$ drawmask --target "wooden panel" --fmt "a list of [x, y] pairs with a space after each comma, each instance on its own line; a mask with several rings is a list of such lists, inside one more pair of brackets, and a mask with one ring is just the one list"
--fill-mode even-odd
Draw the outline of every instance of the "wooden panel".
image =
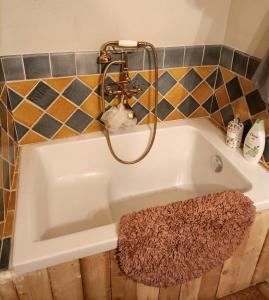
[[256, 268], [254, 275], [252, 279], [252, 284], [254, 284], [262, 282], [268, 279], [269, 279], [269, 231], [268, 231], [266, 239], [257, 265]]
[[67, 263], [60, 264], [56, 266], [48, 268], [54, 300], [83, 300], [83, 296], [82, 283], [80, 269], [79, 261], [75, 260]]
[[126, 277], [121, 271], [118, 266], [118, 264], [115, 257], [115, 251], [111, 251], [110, 260], [111, 258], [111, 282], [112, 296], [112, 300], [136, 300], [137, 298], [137, 283], [134, 281]]
[[164, 288], [160, 288], [159, 295], [159, 299], [157, 300], [173, 300], [178, 299], [180, 295], [180, 291], [181, 287], [182, 286], [178, 285], [174, 287]]
[[111, 294], [110, 287], [110, 263], [109, 252], [104, 252], [106, 253], [102, 253], [84, 258], [80, 260], [81, 268], [82, 281], [83, 285], [84, 296], [85, 300], [103, 300], [110, 299]]
[[17, 293], [17, 292], [14, 285], [12, 281], [8, 281], [4, 283], [1, 283], [0, 286], [0, 299], [5, 300], [19, 300]]
[[25, 274], [25, 275], [15, 278], [14, 281], [20, 300], [51, 300], [53, 299], [49, 281], [48, 274], [46, 269], [38, 271], [37, 271]]
[[222, 265], [213, 269], [206, 274], [202, 277], [201, 282], [198, 299], [201, 300], [214, 300], [216, 296], [217, 291], [220, 277], [223, 265], [222, 267]]
[[159, 288], [152, 287], [144, 285], [145, 284], [138, 283], [137, 286], [137, 300], [158, 300], [159, 290]]
[[201, 277], [186, 283], [181, 286], [181, 289], [180, 296], [179, 300], [198, 300], [199, 293], [201, 282]]
[[234, 293], [238, 291], [246, 288], [250, 286], [251, 282], [260, 253], [268, 230], [268, 224], [269, 220], [268, 215], [268, 210], [267, 212], [257, 214], [255, 221], [251, 228], [249, 235], [237, 250], [233, 256], [225, 262], [223, 268], [217, 293], [217, 298], [223, 297], [223, 296]]

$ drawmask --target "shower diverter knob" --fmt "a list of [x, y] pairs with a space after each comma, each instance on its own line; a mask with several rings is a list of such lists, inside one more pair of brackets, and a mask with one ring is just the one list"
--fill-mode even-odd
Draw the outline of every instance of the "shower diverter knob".
[[137, 47], [137, 43], [138, 45], [137, 41], [129, 40], [119, 40], [118, 43], [120, 47]]

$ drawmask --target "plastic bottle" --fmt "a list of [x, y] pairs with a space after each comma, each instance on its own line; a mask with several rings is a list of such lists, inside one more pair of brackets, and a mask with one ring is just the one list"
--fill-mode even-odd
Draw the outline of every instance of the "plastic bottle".
[[254, 163], [258, 163], [261, 158], [262, 157], [265, 145], [265, 136], [264, 121], [258, 118], [252, 127], [249, 131], [245, 139], [243, 150], [243, 154], [246, 160], [247, 160]]

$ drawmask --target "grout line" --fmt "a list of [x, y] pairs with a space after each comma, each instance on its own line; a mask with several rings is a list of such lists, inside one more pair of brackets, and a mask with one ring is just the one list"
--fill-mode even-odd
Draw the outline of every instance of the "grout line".
[[246, 68], [245, 72], [243, 76], [248, 79], [247, 77], [247, 73], [249, 64], [250, 56], [248, 55]]
[[187, 47], [183, 46], [183, 56], [182, 67], [186, 67], [184, 65], [185, 60], [186, 48]]
[[232, 70], [233, 63], [235, 50], [233, 47], [232, 49], [233, 53], [231, 63], [231, 65], [229, 69], [231, 72]]
[[[52, 70], [51, 57], [51, 53], [48, 53], [49, 61], [50, 72], [51, 78], [53, 78], [52, 74]], [[43, 78], [42, 77], [42, 79], [43, 79]]]
[[201, 66], [203, 66], [203, 64], [205, 53], [205, 45], [203, 45], [203, 51], [201, 63]]
[[221, 45], [220, 53], [219, 57], [218, 66], [220, 66], [221, 59], [223, 47], [225, 46]]
[[163, 47], [163, 53], [162, 66], [163, 70], [165, 67], [165, 63], [166, 51], [166, 47]]
[[24, 81], [26, 78], [26, 74], [24, 62], [23, 57], [23, 55], [20, 55], [22, 63], [22, 65], [24, 76]]

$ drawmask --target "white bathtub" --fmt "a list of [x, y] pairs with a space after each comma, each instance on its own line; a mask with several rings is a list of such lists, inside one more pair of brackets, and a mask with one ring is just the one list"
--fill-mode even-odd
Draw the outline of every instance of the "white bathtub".
[[[260, 166], [251, 164], [245, 161], [240, 150], [230, 149], [224, 144], [224, 134], [206, 119], [175, 121], [159, 125], [155, 143], [149, 155], [140, 163], [133, 165], [123, 165], [114, 160], [110, 154], [102, 133], [62, 140], [23, 146], [21, 159], [19, 187], [16, 216], [13, 256], [13, 266], [15, 273], [20, 274], [66, 261], [113, 249], [117, 244], [117, 222], [123, 214], [143, 208], [164, 204], [189, 198], [198, 195], [230, 189], [237, 189], [244, 192], [254, 201], [258, 211], [269, 207], [269, 173]], [[134, 130], [112, 136], [112, 141], [119, 156], [125, 159], [132, 159], [143, 153], [149, 138], [149, 130], [147, 126], [142, 126]], [[212, 161], [217, 154], [223, 160], [223, 171], [216, 173]]]

